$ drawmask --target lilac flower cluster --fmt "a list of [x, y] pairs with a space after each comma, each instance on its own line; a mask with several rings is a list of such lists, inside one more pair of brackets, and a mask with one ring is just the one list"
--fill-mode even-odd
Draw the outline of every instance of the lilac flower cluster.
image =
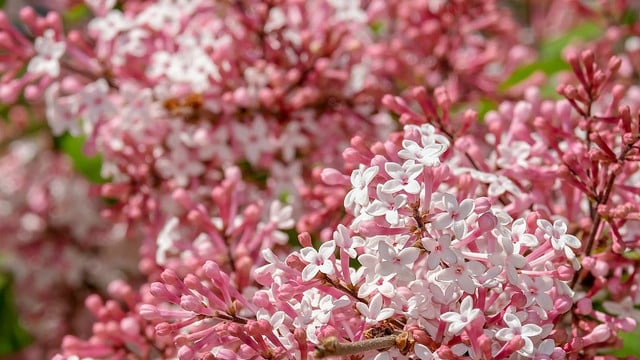
[[[15, 277], [18, 312], [35, 342], [17, 357], [59, 359], [378, 359], [570, 359], [614, 357], [606, 351], [621, 346], [622, 333], [635, 330], [640, 319], [640, 279], [638, 264], [640, 211], [638, 165], [640, 146], [640, 52], [637, 10], [631, 2], [528, 2], [524, 7], [496, 0], [228, 1], [182, 0], [87, 0], [60, 2], [46, 15], [26, 6], [14, 17], [0, 11], [0, 172], [0, 229], [3, 233], [0, 266]], [[83, 142], [84, 155], [101, 155], [92, 185], [75, 173], [64, 153], [76, 164], [84, 159], [60, 144], [71, 137]], [[561, 55], [555, 37], [585, 24], [598, 27], [597, 35], [572, 34]], [[87, 17], [72, 20], [82, 9]]]

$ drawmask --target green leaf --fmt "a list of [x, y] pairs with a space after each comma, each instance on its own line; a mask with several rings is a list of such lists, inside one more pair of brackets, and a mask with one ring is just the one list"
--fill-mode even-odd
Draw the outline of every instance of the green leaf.
[[[517, 84], [528, 78], [536, 72], [541, 72], [549, 76], [553, 75], [565, 70], [569, 70], [570, 66], [565, 62], [562, 56], [562, 52], [569, 44], [594, 39], [601, 35], [603, 30], [600, 26], [592, 22], [585, 22], [575, 27], [566, 33], [560, 36], [542, 43], [539, 52], [539, 58], [532, 62], [524, 65], [514, 71], [509, 78], [502, 83], [498, 88], [502, 91], [507, 90]], [[542, 95], [550, 95], [555, 96], [555, 87], [548, 83], [545, 90]]]
[[479, 121], [484, 121], [484, 118], [487, 113], [492, 110], [496, 110], [497, 109], [497, 105], [495, 101], [488, 98], [482, 98], [484, 99], [480, 99], [477, 107], [478, 111], [478, 117]]
[[640, 357], [640, 342], [637, 340], [640, 339], [640, 327], [636, 327], [636, 329], [634, 332], [626, 333], [623, 332], [619, 334], [623, 341], [622, 349], [612, 352], [612, 355], [619, 357], [631, 357], [636, 358]]
[[384, 25], [383, 23], [379, 21], [375, 21], [369, 25], [369, 27], [373, 34], [376, 36], [382, 35], [382, 34], [384, 31]]
[[89, 8], [84, 4], [79, 4], [72, 7], [67, 11], [63, 15], [63, 21], [67, 24], [76, 24], [80, 22], [85, 19], [89, 18], [91, 15]]
[[251, 163], [246, 160], [242, 160], [237, 165], [240, 169], [243, 175], [244, 180], [255, 184], [261, 188], [265, 188], [267, 181], [269, 177], [269, 171], [265, 169], [254, 167]]
[[6, 355], [16, 352], [30, 343], [31, 339], [27, 332], [20, 326], [11, 287], [12, 282], [10, 276], [5, 273], [0, 273], [0, 355]]
[[563, 49], [570, 44], [594, 39], [602, 35], [604, 30], [601, 26], [593, 22], [585, 22], [578, 25], [572, 29], [560, 36], [550, 40], [542, 44], [540, 52], [540, 57], [543, 59], [560, 58], [562, 54]]
[[85, 155], [83, 148], [86, 140], [83, 136], [75, 137], [67, 133], [60, 137], [56, 138], [56, 146], [63, 151], [71, 160], [75, 169], [93, 183], [106, 183], [108, 180], [101, 177], [102, 159], [101, 155], [91, 156]]
[[503, 82], [500, 86], [500, 90], [506, 90], [528, 78], [536, 72], [540, 71], [549, 76], [564, 70], [570, 69], [570, 66], [565, 61], [560, 58], [556, 58], [552, 59], [542, 60], [525, 65], [515, 70], [508, 79]]

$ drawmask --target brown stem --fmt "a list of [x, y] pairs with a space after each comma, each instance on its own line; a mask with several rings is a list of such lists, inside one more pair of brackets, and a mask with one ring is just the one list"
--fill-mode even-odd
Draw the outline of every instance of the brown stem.
[[323, 339], [320, 344], [316, 349], [313, 356], [318, 359], [325, 358], [331, 356], [341, 356], [357, 354], [372, 350], [379, 350], [395, 346], [397, 335], [391, 335], [387, 336], [353, 342], [349, 342], [343, 343], [339, 342], [338, 338], [333, 336]]

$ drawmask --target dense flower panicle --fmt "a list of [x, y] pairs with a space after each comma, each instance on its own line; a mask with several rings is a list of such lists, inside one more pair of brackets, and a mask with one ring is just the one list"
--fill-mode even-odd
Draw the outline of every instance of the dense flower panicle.
[[[53, 359], [361, 359], [596, 359], [622, 343], [620, 333], [632, 331], [640, 321], [639, 228], [640, 92], [640, 34], [633, 2], [530, 2], [521, 7], [497, 0], [361, 1], [317, 0], [229, 1], [181, 0], [139, 1], [89, 0], [58, 2], [21, 10], [15, 19], [0, 11], [0, 174], [0, 228], [2, 234], [0, 266], [14, 275], [19, 315], [36, 342], [17, 356], [40, 359], [59, 349]], [[63, 145], [71, 136], [84, 140], [83, 153], [101, 155], [100, 184], [92, 186], [77, 176], [60, 152], [68, 152], [79, 169], [83, 159]], [[568, 66], [551, 71], [560, 43], [573, 40], [562, 52]], [[75, 305], [83, 303], [95, 320], [90, 321]], [[585, 32], [553, 38], [577, 26]], [[35, 132], [47, 133], [54, 143], [30, 135]], [[589, 34], [591, 25], [604, 27], [596, 35]], [[63, 15], [83, 13], [86, 21]], [[32, 118], [46, 117], [46, 126]]]
[[366, 70], [364, 48], [370, 40], [365, 22], [352, 20], [367, 16], [359, 6], [347, 7], [327, 1], [262, 4], [159, 1], [153, 2], [129, 2], [122, 8], [114, 8], [115, 2], [89, 4], [95, 16], [89, 23], [87, 36], [72, 30], [66, 37], [55, 14], [51, 13], [43, 23], [31, 9], [22, 11], [23, 21], [35, 40], [29, 51], [16, 51], [19, 46], [30, 43], [27, 38], [6, 23], [6, 31], [15, 43], [3, 43], [8, 53], [16, 54], [16, 70], [21, 60], [29, 64], [25, 75], [20, 77], [9, 68], [3, 68], [5, 97], [8, 103], [19, 96], [25, 85], [39, 77], [44, 77], [37, 85], [25, 88], [24, 94], [35, 99], [45, 94], [49, 124], [57, 135], [66, 131], [88, 137], [87, 149], [98, 151], [104, 156], [103, 177], [113, 181], [103, 189], [103, 195], [116, 199], [122, 208], [111, 210], [112, 215], [126, 219], [149, 218], [151, 222], [158, 219], [157, 208], [166, 198], [167, 189], [187, 188], [195, 192], [207, 192], [224, 167], [240, 163], [246, 179], [275, 167], [290, 174], [273, 183], [256, 176], [259, 187], [270, 186], [274, 199], [285, 193], [294, 199], [298, 198], [296, 185], [314, 163], [331, 164], [337, 160], [341, 149], [356, 132], [375, 137], [375, 132], [368, 119], [375, 109], [365, 91], [376, 84]]
[[[257, 259], [252, 293], [241, 293], [243, 288], [224, 274], [216, 263], [209, 261], [202, 266], [205, 276], [188, 274], [176, 284], [175, 275], [162, 274], [163, 282], [151, 286], [168, 290], [154, 291], [158, 299], [179, 306], [184, 315], [176, 319], [179, 313], [163, 310], [145, 310], [146, 318], [167, 320], [156, 327], [156, 331], [166, 335], [165, 328], [175, 329], [174, 340], [181, 346], [180, 357], [185, 359], [209, 352], [216, 355], [233, 343], [242, 358], [278, 356], [284, 351], [293, 358], [302, 358], [302, 348], [327, 350], [323, 339], [339, 331], [343, 340], [355, 342], [377, 337], [377, 332], [388, 331], [390, 335], [420, 328], [431, 342], [415, 343], [433, 347], [430, 351], [436, 352], [451, 348], [487, 356], [520, 354], [532, 357], [538, 346], [551, 335], [552, 326], [570, 307], [556, 308], [548, 304], [571, 303], [573, 293], [567, 286], [551, 288], [554, 281], [567, 282], [570, 278], [564, 274], [571, 260], [564, 251], [555, 251], [550, 236], [545, 237], [543, 220], [524, 231], [536, 240], [513, 244], [510, 225], [515, 223], [518, 236], [523, 237], [520, 219], [516, 222], [499, 206], [480, 196], [457, 201], [448, 190], [455, 181], [446, 164], [423, 166], [418, 192], [407, 192], [402, 188], [395, 192], [381, 193], [382, 185], [391, 178], [389, 174], [378, 172], [371, 175], [368, 184], [353, 184], [367, 189], [367, 207], [357, 207], [351, 227], [340, 226], [330, 241], [324, 242], [317, 250], [302, 237], [303, 248], [282, 259], [266, 248], [262, 253], [268, 264], [260, 266]], [[448, 147], [436, 130], [426, 124], [419, 127], [408, 124], [400, 137], [392, 137], [398, 146], [387, 144], [386, 149], [396, 149], [396, 153], [378, 152], [365, 167], [396, 163], [395, 168], [402, 168], [401, 143], [408, 140]], [[388, 204], [385, 214], [394, 213], [394, 218], [372, 214], [369, 207], [377, 202]], [[496, 345], [488, 350], [476, 342], [462, 341], [480, 334]], [[401, 195], [407, 199], [397, 207], [383, 198]], [[295, 336], [296, 329], [305, 329], [305, 346]], [[348, 261], [355, 255], [360, 266], [354, 269]], [[258, 326], [263, 330], [257, 338], [252, 329]], [[518, 346], [512, 341], [514, 334], [519, 335]], [[405, 350], [405, 355], [415, 358], [414, 352]], [[350, 234], [356, 223], [359, 234]], [[484, 187], [478, 182], [478, 192]]]

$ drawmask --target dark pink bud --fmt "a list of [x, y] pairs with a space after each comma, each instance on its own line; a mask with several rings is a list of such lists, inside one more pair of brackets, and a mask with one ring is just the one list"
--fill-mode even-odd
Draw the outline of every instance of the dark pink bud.
[[307, 232], [303, 232], [298, 235], [298, 240], [302, 247], [311, 247], [312, 245], [312, 240], [310, 234]]
[[620, 58], [616, 56], [612, 56], [609, 61], [607, 67], [608, 69], [611, 73], [615, 73], [619, 70], [622, 63], [621, 59]]
[[561, 314], [565, 313], [569, 311], [573, 305], [573, 303], [572, 299], [564, 296], [563, 297], [557, 298], [554, 303], [554, 308], [557, 312], [557, 313]]
[[527, 231], [531, 232], [537, 229], [537, 220], [541, 218], [540, 214], [538, 212], [534, 211], [534, 212], [529, 213], [526, 218], [527, 227]]
[[262, 210], [260, 206], [256, 204], [251, 204], [244, 209], [245, 222], [254, 223], [260, 220]]
[[162, 272], [161, 277], [164, 283], [170, 285], [180, 288], [184, 287], [182, 282], [174, 271], [170, 269], [166, 269]]
[[183, 295], [180, 300], [180, 305], [183, 309], [196, 313], [202, 313], [204, 308], [204, 307], [198, 298], [193, 295]]
[[190, 209], [195, 207], [195, 205], [189, 194], [185, 189], [179, 188], [172, 193], [172, 197], [174, 201], [175, 201], [181, 206], [185, 209]]
[[97, 315], [100, 310], [103, 306], [103, 304], [102, 300], [99, 295], [94, 294], [90, 294], [85, 300], [85, 307], [90, 310], [93, 314]]
[[511, 304], [517, 308], [522, 308], [526, 305], [527, 301], [527, 299], [525, 295], [520, 292], [515, 292], [511, 297]]

